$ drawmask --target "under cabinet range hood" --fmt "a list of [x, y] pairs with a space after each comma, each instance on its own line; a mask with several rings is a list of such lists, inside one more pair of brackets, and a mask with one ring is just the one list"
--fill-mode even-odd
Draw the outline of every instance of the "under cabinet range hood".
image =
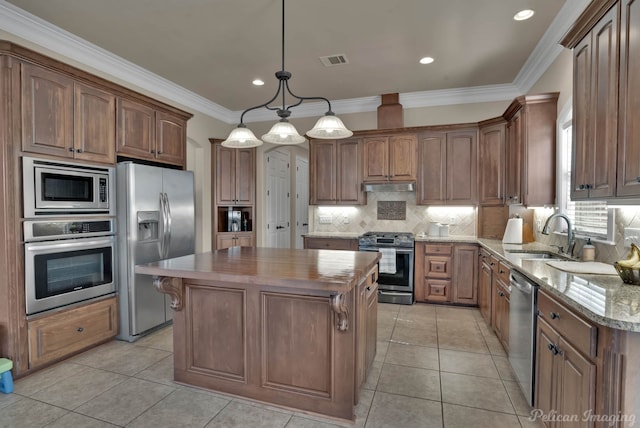
[[366, 192], [410, 192], [415, 191], [415, 187], [416, 185], [415, 181], [407, 181], [405, 182], [395, 182], [373, 183], [363, 183], [363, 190]]

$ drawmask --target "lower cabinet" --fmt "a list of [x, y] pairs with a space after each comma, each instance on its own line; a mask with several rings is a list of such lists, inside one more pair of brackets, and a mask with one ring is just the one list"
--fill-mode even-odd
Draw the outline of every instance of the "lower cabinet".
[[34, 319], [28, 322], [29, 358], [29, 367], [34, 368], [65, 357], [116, 336], [118, 330], [116, 297], [105, 300]]
[[365, 381], [375, 358], [377, 343], [377, 319], [378, 301], [377, 297], [378, 285], [378, 269], [377, 265], [367, 276], [365, 280], [359, 285], [356, 295], [357, 302], [356, 309], [356, 371], [355, 369], [356, 394], [355, 398], [357, 401], [359, 389]]
[[233, 233], [218, 233], [216, 236], [216, 249], [224, 249], [236, 246], [247, 247], [251, 247], [255, 246], [254, 241], [254, 232], [238, 233]]
[[349, 239], [326, 237], [328, 238], [320, 237], [304, 237], [304, 249], [321, 249], [344, 250], [358, 251], [358, 238]]
[[480, 267], [478, 285], [478, 305], [483, 318], [487, 324], [491, 324], [492, 296], [492, 283], [493, 271], [491, 265], [491, 256], [484, 249], [480, 249], [479, 252]]
[[[545, 414], [574, 415], [581, 417], [594, 410], [596, 402], [596, 350], [597, 328], [575, 315], [541, 290], [539, 296], [539, 309], [537, 324], [535, 399], [534, 406]], [[547, 426], [554, 427], [564, 426], [561, 421], [549, 421]], [[594, 421], [582, 420], [582, 426], [592, 426]]]
[[416, 242], [415, 249], [415, 301], [438, 303], [477, 304], [477, 258], [478, 246], [470, 244], [437, 244], [422, 242]]
[[491, 324], [496, 335], [507, 353], [509, 346], [509, 320], [510, 302], [509, 279], [510, 270], [505, 264], [499, 262], [493, 265], [491, 295], [492, 300], [491, 305], [492, 309], [491, 316]]

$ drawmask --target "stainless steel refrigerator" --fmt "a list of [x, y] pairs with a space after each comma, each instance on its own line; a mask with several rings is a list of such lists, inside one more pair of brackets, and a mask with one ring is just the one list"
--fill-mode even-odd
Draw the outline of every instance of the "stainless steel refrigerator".
[[137, 164], [130, 162], [123, 162], [117, 165], [117, 207], [119, 318], [120, 322], [118, 339], [134, 341], [156, 328], [172, 320], [172, 311], [169, 306], [169, 297], [155, 290], [151, 276], [134, 273], [135, 265], [195, 253], [195, 229], [194, 180], [192, 172]]

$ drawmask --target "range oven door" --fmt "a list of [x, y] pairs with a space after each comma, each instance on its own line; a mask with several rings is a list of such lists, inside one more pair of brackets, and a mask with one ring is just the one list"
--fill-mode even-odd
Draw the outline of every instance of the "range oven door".
[[114, 270], [114, 258], [115, 236], [104, 236], [104, 237], [69, 239], [44, 242], [37, 242], [25, 243], [25, 291], [27, 316], [105, 295], [115, 293]]
[[[414, 252], [413, 248], [396, 248], [396, 273], [391, 273], [379, 272], [378, 284], [380, 297], [379, 301], [385, 301], [382, 296], [386, 292], [389, 296], [402, 295], [402, 302], [394, 299], [393, 303], [404, 303], [411, 304], [413, 301], [414, 277]], [[360, 247], [359, 251], [379, 252], [379, 248], [369, 247]]]

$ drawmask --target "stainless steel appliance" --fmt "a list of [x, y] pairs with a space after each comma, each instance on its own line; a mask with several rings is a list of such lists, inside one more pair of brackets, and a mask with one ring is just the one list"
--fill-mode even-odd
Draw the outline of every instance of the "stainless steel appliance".
[[169, 322], [172, 318], [172, 311], [169, 306], [169, 299], [154, 289], [151, 276], [136, 274], [134, 270], [135, 265], [195, 253], [195, 215], [193, 173], [189, 171], [183, 171], [137, 164], [130, 162], [125, 162], [117, 164], [117, 191], [118, 248], [120, 323], [119, 339], [133, 341], [155, 328]]
[[114, 184], [115, 174], [114, 168], [65, 162], [23, 157], [22, 161], [23, 167], [24, 217], [31, 218], [50, 216], [96, 215], [105, 216], [115, 216], [114, 194], [115, 188]]
[[27, 316], [71, 305], [91, 299], [115, 293], [115, 227], [113, 219], [76, 219], [72, 220], [25, 220], [24, 225], [25, 247], [25, 291]]
[[537, 296], [538, 286], [526, 277], [512, 270], [510, 276], [511, 291], [510, 296], [509, 325], [509, 360], [521, 388], [529, 404], [533, 407], [534, 385], [536, 328]]
[[[367, 232], [359, 238], [359, 250], [382, 252], [383, 256], [379, 267], [378, 292], [378, 301], [386, 303], [413, 304], [414, 278], [414, 249], [415, 241], [413, 233], [383, 232]], [[389, 263], [385, 263], [385, 258], [390, 258]]]

